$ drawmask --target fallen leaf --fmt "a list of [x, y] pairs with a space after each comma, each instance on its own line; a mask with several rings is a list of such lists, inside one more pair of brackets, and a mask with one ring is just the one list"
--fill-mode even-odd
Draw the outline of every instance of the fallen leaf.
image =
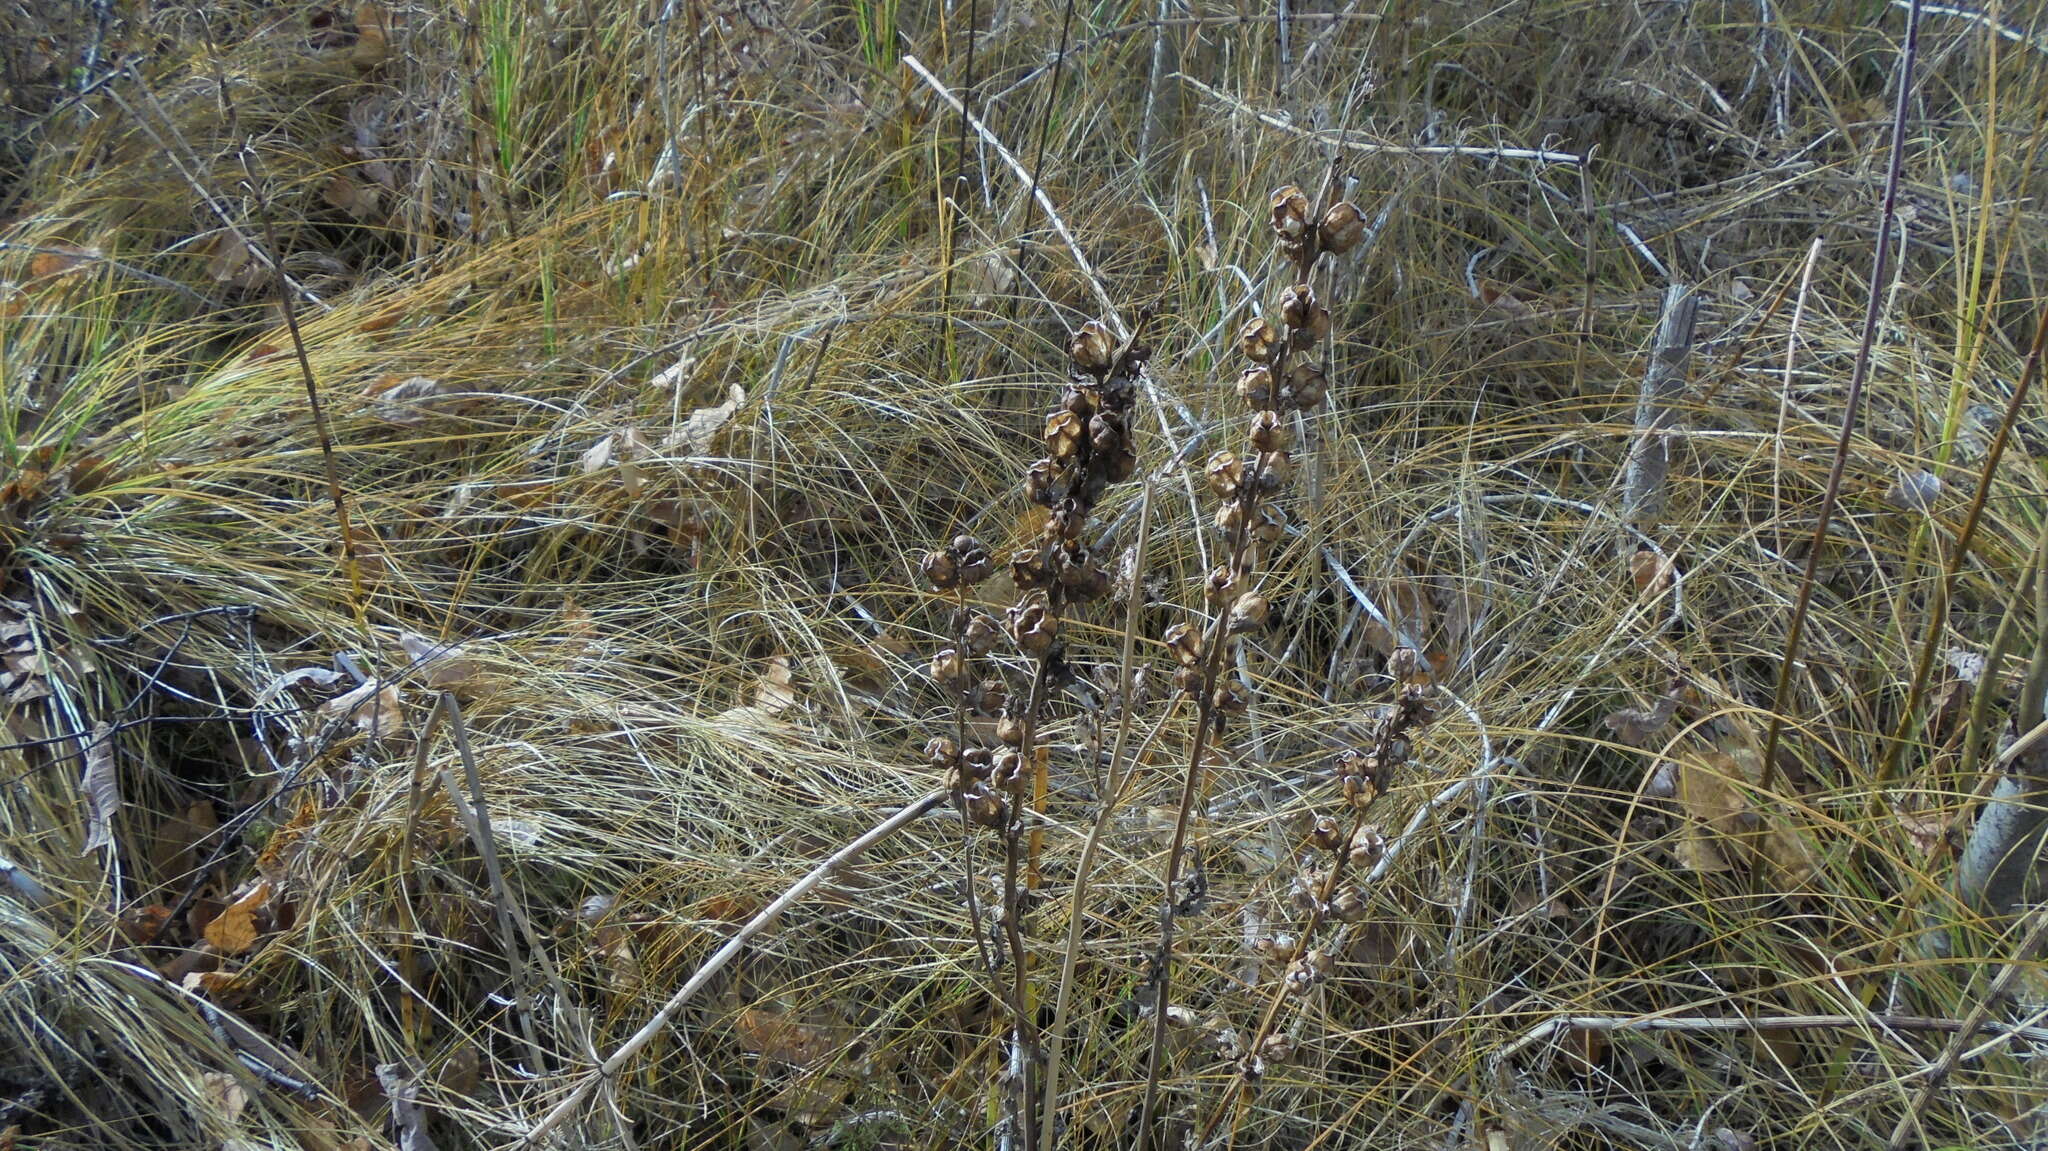
[[202, 1075], [202, 1092], [207, 1100], [229, 1124], [238, 1122], [249, 1101], [246, 1091], [235, 1077], [222, 1072], [208, 1072]]
[[112, 734], [112, 724], [102, 721], [95, 728], [85, 750], [85, 767], [80, 787], [88, 802], [88, 831], [81, 855], [89, 854], [100, 848], [111, 848], [114, 843], [113, 819], [122, 805]]
[[427, 1111], [418, 1101], [419, 1076], [415, 1070], [403, 1063], [388, 1063], [377, 1067], [378, 1080], [391, 1104], [392, 1123], [397, 1129], [397, 1145], [401, 1151], [436, 1151], [436, 1146], [426, 1129]]
[[41, 246], [33, 255], [30, 266], [31, 276], [38, 279], [51, 278], [81, 269], [102, 256], [98, 250], [61, 243], [52, 243]]
[[449, 689], [474, 681], [477, 672], [462, 646], [448, 642], [438, 642], [410, 631], [399, 634], [398, 643], [412, 660], [410, 670], [422, 674], [426, 685], [433, 690]]
[[749, 1008], [741, 1011], [734, 1024], [741, 1050], [769, 1060], [797, 1066], [807, 1065], [827, 1052], [826, 1039], [821, 1029], [801, 1023], [780, 1012], [763, 1008]]
[[256, 918], [258, 912], [264, 910], [271, 890], [268, 880], [259, 880], [247, 893], [233, 902], [205, 926], [204, 935], [207, 942], [224, 955], [241, 955], [252, 948], [261, 934]]
[[365, 3], [356, 5], [355, 17], [359, 36], [350, 53], [349, 60], [352, 66], [361, 71], [372, 70], [384, 62], [390, 53], [388, 15], [381, 4]]
[[322, 714], [351, 720], [357, 731], [364, 733], [374, 742], [403, 729], [403, 712], [396, 684], [384, 684], [372, 679], [321, 706]]
[[703, 455], [709, 452], [715, 440], [746, 400], [744, 389], [735, 384], [731, 386], [727, 401], [714, 407], [699, 408], [692, 412], [684, 426], [668, 437], [665, 446], [680, 449], [687, 455]]
[[752, 693], [752, 705], [769, 714], [777, 714], [794, 706], [797, 701], [789, 659], [781, 654], [768, 660], [768, 666], [756, 683]]

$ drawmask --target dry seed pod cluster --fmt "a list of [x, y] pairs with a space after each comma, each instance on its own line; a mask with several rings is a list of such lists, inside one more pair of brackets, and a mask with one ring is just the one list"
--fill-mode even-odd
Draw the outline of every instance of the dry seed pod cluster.
[[[933, 656], [930, 676], [968, 711], [993, 716], [1001, 749], [963, 747], [954, 739], [934, 739], [926, 750], [975, 824], [1003, 828], [1014, 818], [1028, 755], [1030, 698], [1011, 700], [998, 680], [977, 681], [968, 661], [988, 654], [999, 631], [1023, 654], [1047, 668], [1060, 666], [1062, 620], [1070, 608], [1108, 594], [1113, 578], [1084, 539], [1095, 508], [1109, 485], [1130, 479], [1138, 465], [1132, 418], [1137, 382], [1149, 351], [1134, 339], [1121, 346], [1105, 322], [1089, 321], [1073, 337], [1068, 348], [1075, 371], [1043, 424], [1046, 454], [1027, 467], [1024, 486], [1028, 500], [1048, 510], [1040, 535], [1009, 557], [1008, 565], [1019, 595], [999, 623], [976, 614], [959, 628], [964, 641]], [[988, 551], [980, 542], [964, 535], [925, 556], [923, 572], [935, 588], [952, 591], [981, 581], [993, 570]]]
[[[1256, 316], [1240, 330], [1236, 346], [1247, 362], [1237, 377], [1236, 391], [1251, 412], [1243, 451], [1218, 451], [1208, 461], [1204, 472], [1218, 503], [1214, 522], [1225, 541], [1227, 561], [1207, 576], [1204, 595], [1225, 626], [1212, 643], [1255, 631], [1265, 625], [1271, 606], [1254, 585], [1257, 559], [1281, 541], [1287, 520], [1273, 501], [1291, 480], [1294, 414], [1318, 409], [1328, 398], [1327, 370], [1314, 352], [1331, 334], [1331, 314], [1308, 281], [1322, 253], [1342, 254], [1356, 247], [1364, 235], [1364, 221], [1356, 206], [1342, 200], [1317, 214], [1300, 188], [1288, 184], [1271, 195], [1271, 224], [1279, 246], [1293, 267], [1296, 281], [1280, 295], [1277, 320]], [[1204, 641], [1188, 625], [1177, 625], [1165, 638], [1178, 663], [1175, 687], [1190, 693], [1209, 691], [1207, 702], [1215, 722], [1245, 706], [1236, 686], [1206, 684]]]

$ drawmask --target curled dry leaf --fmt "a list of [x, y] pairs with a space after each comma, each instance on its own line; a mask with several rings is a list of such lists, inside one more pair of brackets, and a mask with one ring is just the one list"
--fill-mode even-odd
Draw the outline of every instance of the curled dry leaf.
[[668, 437], [664, 445], [694, 456], [708, 454], [718, 436], [745, 402], [747, 394], [739, 385], [732, 385], [725, 403], [712, 407], [699, 408], [692, 412], [685, 424]]
[[436, 1145], [426, 1129], [428, 1111], [418, 1102], [419, 1072], [404, 1063], [387, 1063], [377, 1067], [378, 1081], [391, 1105], [391, 1119], [397, 1134], [396, 1144], [401, 1151], [436, 1151]]
[[365, 733], [374, 743], [403, 729], [403, 713], [397, 686], [372, 679], [321, 706], [322, 714], [351, 721], [358, 732]]
[[434, 689], [453, 689], [476, 679], [476, 670], [462, 646], [451, 642], [431, 640], [419, 634], [407, 631], [400, 634], [398, 644], [412, 660], [410, 670], [422, 676], [427, 687]]
[[206, 941], [222, 954], [231, 956], [244, 954], [254, 946], [262, 931], [258, 921], [259, 912], [267, 915], [271, 886], [267, 880], [260, 880], [206, 924], [203, 934]]
[[221, 1072], [207, 1072], [202, 1077], [202, 1091], [209, 1104], [230, 1124], [238, 1122], [249, 1101], [246, 1091], [235, 1077]]
[[88, 831], [81, 854], [90, 854], [101, 847], [112, 847], [114, 843], [113, 821], [122, 804], [112, 736], [112, 725], [103, 721], [96, 726], [85, 750], [85, 766], [81, 784], [88, 806]]

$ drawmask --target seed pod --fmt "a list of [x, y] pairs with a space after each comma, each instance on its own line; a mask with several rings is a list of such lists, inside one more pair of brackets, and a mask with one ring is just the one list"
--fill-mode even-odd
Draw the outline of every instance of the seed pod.
[[1341, 922], [1354, 923], [1363, 921], [1367, 917], [1368, 907], [1361, 891], [1354, 887], [1347, 886], [1335, 894], [1329, 902], [1328, 909], [1329, 915]]
[[1061, 408], [1085, 420], [1094, 414], [1099, 406], [1099, 395], [1096, 388], [1085, 385], [1071, 385], [1064, 391]]
[[1328, 816], [1318, 816], [1311, 832], [1311, 841], [1318, 848], [1325, 851], [1335, 852], [1343, 841], [1343, 835], [1336, 821]]
[[1239, 351], [1253, 361], [1261, 363], [1269, 362], [1276, 353], [1280, 335], [1275, 328], [1263, 318], [1254, 318], [1241, 329], [1238, 338]]
[[1283, 488], [1291, 477], [1292, 467], [1291, 458], [1285, 450], [1260, 453], [1257, 462], [1260, 489], [1263, 493], [1270, 494]]
[[1312, 286], [1307, 284], [1297, 284], [1288, 288], [1281, 294], [1280, 309], [1282, 322], [1291, 329], [1304, 329], [1311, 325], [1314, 312], [1319, 307]]
[[1212, 712], [1219, 716], [1243, 713], [1247, 706], [1246, 701], [1234, 683], [1226, 683], [1218, 686], [1211, 695]]
[[1386, 662], [1387, 673], [1398, 683], [1405, 684], [1415, 682], [1420, 678], [1421, 662], [1417, 652], [1413, 647], [1405, 646], [1396, 647], [1388, 656]]
[[1017, 783], [1024, 773], [1024, 758], [1018, 750], [1005, 750], [994, 754], [990, 782], [998, 787], [1007, 788]]
[[926, 553], [920, 565], [925, 578], [938, 590], [951, 590], [959, 585], [960, 572], [956, 557], [948, 549], [935, 549]]
[[1033, 657], [1042, 657], [1051, 649], [1057, 638], [1059, 620], [1051, 611], [1043, 592], [1034, 592], [1008, 610], [1007, 629], [1020, 650]]
[[1257, 593], [1249, 593], [1238, 598], [1230, 610], [1227, 627], [1232, 634], [1239, 634], [1263, 627], [1268, 620], [1269, 606], [1266, 597]]
[[1261, 363], [1247, 369], [1237, 379], [1237, 393], [1250, 408], [1259, 409], [1274, 407], [1275, 392], [1273, 371]]
[[969, 777], [976, 780], [987, 780], [992, 769], [992, 758], [988, 749], [981, 747], [971, 747], [961, 753], [961, 763], [963, 772]]
[[1233, 453], [1220, 450], [1208, 459], [1205, 471], [1210, 488], [1220, 499], [1231, 500], [1236, 497], [1243, 479], [1243, 465]]
[[1073, 458], [1077, 453], [1086, 429], [1086, 422], [1074, 413], [1062, 410], [1054, 413], [1047, 420], [1044, 435], [1049, 454], [1053, 460], [1063, 463]]
[[1172, 680], [1175, 690], [1184, 693], [1192, 693], [1200, 687], [1201, 669], [1194, 667], [1185, 666], [1176, 669]]
[[950, 549], [956, 558], [960, 583], [972, 586], [984, 580], [992, 573], [993, 563], [986, 546], [973, 536], [961, 535], [954, 537]]
[[943, 771], [957, 767], [960, 761], [960, 751], [958, 746], [953, 740], [941, 737], [932, 739], [925, 745], [925, 752], [932, 768]]
[[1215, 525], [1219, 533], [1233, 540], [1246, 523], [1246, 516], [1243, 504], [1237, 500], [1230, 500], [1219, 505], [1215, 517]]
[[967, 652], [974, 657], [986, 656], [993, 648], [997, 633], [996, 628], [992, 620], [984, 614], [976, 613], [969, 621], [965, 629], [964, 638]]
[[1000, 828], [1007, 822], [1008, 802], [998, 793], [983, 785], [965, 797], [970, 821], [976, 825], [988, 828]]
[[1321, 406], [1328, 394], [1327, 380], [1321, 365], [1311, 362], [1302, 362], [1291, 366], [1288, 371], [1286, 384], [1281, 390], [1281, 401], [1277, 406], [1283, 410], [1313, 410]]
[[1053, 460], [1043, 457], [1030, 465], [1025, 476], [1025, 489], [1027, 497], [1031, 502], [1040, 506], [1050, 506], [1057, 498], [1057, 482], [1060, 470]]
[[1299, 242], [1305, 235], [1309, 226], [1309, 201], [1300, 188], [1290, 184], [1275, 190], [1270, 198], [1272, 229], [1283, 243]]
[[1069, 350], [1076, 367], [1082, 371], [1099, 377], [1106, 374], [1113, 366], [1112, 359], [1115, 349], [1113, 337], [1106, 326], [1098, 320], [1091, 320], [1083, 325], [1070, 341]]
[[1277, 543], [1284, 534], [1286, 525], [1285, 515], [1272, 504], [1268, 503], [1260, 506], [1251, 526], [1251, 537], [1263, 546], [1269, 547]]
[[1323, 248], [1337, 255], [1348, 253], [1361, 242], [1365, 235], [1366, 223], [1359, 209], [1349, 201], [1340, 201], [1326, 210], [1318, 224], [1319, 239]]
[[1278, 413], [1265, 409], [1255, 414], [1251, 423], [1249, 438], [1252, 445], [1260, 452], [1286, 450], [1290, 442], [1289, 428]]
[[1220, 608], [1236, 597], [1239, 580], [1227, 564], [1219, 564], [1210, 571], [1204, 580], [1204, 589], [1205, 597], [1209, 603]]
[[1020, 718], [1006, 710], [998, 719], [996, 727], [996, 734], [999, 741], [1010, 746], [1021, 746], [1025, 734], [1024, 727]]
[[1008, 687], [1001, 679], [988, 679], [982, 681], [973, 692], [972, 704], [975, 711], [984, 715], [993, 715], [1002, 711], [1008, 699]]
[[1202, 656], [1202, 639], [1200, 634], [1190, 623], [1180, 622], [1168, 627], [1163, 637], [1164, 643], [1182, 668], [1192, 668], [1200, 663]]
[[1386, 844], [1384, 836], [1373, 825], [1361, 825], [1352, 836], [1349, 845], [1349, 862], [1354, 867], [1368, 866], [1378, 860], [1385, 852]]
[[958, 690], [965, 686], [968, 676], [966, 662], [955, 649], [947, 648], [934, 655], [929, 666], [929, 674], [934, 681], [951, 690]]
[[1120, 451], [1124, 442], [1123, 420], [1112, 412], [1098, 412], [1089, 422], [1090, 443], [1094, 452], [1105, 455]]
[[1084, 547], [1072, 546], [1061, 550], [1058, 554], [1058, 569], [1057, 578], [1062, 587], [1069, 589], [1083, 588], [1091, 583], [1097, 567], [1088, 551]]
[[1052, 574], [1047, 565], [1043, 549], [1035, 546], [1017, 551], [1012, 557], [1010, 563], [1013, 580], [1019, 589], [1028, 590], [1045, 587], [1051, 582]]

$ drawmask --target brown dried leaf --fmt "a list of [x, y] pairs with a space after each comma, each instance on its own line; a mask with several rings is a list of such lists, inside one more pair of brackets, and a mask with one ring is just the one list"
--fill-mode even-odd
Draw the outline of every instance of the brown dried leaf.
[[111, 724], [102, 721], [95, 728], [85, 750], [85, 766], [80, 787], [88, 802], [88, 831], [81, 854], [90, 854], [97, 849], [114, 845], [113, 821], [122, 804]]
[[230, 1124], [238, 1122], [249, 1101], [246, 1091], [235, 1077], [222, 1072], [207, 1072], [202, 1077], [202, 1093], [216, 1111]]
[[766, 668], [752, 690], [752, 706], [772, 715], [787, 710], [797, 702], [790, 662], [787, 656], [777, 655], [769, 660]]
[[403, 711], [396, 685], [373, 679], [322, 705], [322, 714], [351, 720], [357, 731], [364, 733], [374, 742], [403, 729]]
[[828, 1041], [822, 1029], [799, 1022], [783, 1013], [766, 1008], [749, 1008], [741, 1011], [735, 1022], [735, 1030], [742, 1050], [768, 1060], [799, 1066], [810, 1064], [828, 1052]]
[[223, 955], [241, 955], [253, 947], [261, 933], [256, 916], [265, 909], [271, 890], [268, 880], [260, 880], [209, 922], [204, 929], [205, 940]]
[[438, 690], [455, 688], [473, 682], [477, 672], [462, 646], [449, 642], [438, 642], [409, 631], [400, 634], [397, 641], [412, 661], [410, 670], [420, 673], [429, 688]]

